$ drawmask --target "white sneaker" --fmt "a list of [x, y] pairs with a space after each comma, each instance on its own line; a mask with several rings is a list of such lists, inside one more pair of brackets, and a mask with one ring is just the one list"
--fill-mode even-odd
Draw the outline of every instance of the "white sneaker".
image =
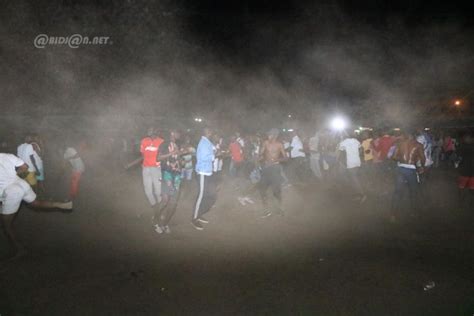
[[245, 198], [239, 197], [237, 198], [239, 202], [242, 206], [246, 206], [246, 203]]
[[157, 224], [155, 224], [154, 227], [155, 227], [155, 231], [159, 234], [161, 234], [165, 231], [162, 230], [164, 229], [162, 228]]
[[65, 210], [69, 210], [73, 208], [73, 204], [72, 201], [68, 201], [70, 202], [58, 203], [56, 206], [57, 208]]
[[243, 199], [246, 203], [247, 202], [251, 204], [255, 204], [255, 203], [251, 198], [247, 196], [248, 197], [244, 197]]

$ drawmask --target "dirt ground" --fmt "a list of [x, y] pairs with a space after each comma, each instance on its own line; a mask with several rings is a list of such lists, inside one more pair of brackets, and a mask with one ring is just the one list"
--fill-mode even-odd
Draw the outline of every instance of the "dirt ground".
[[[30, 253], [18, 261], [0, 265], [0, 315], [282, 315], [474, 315], [474, 230], [473, 225], [474, 209], [459, 210], [456, 205], [455, 171], [434, 171], [428, 185], [422, 217], [406, 217], [397, 224], [388, 223], [389, 195], [381, 196], [372, 193], [363, 205], [353, 202], [350, 195], [325, 183], [292, 186], [284, 190], [285, 215], [260, 218], [261, 204], [241, 206], [236, 199], [238, 188], [228, 181], [221, 189], [218, 202], [207, 217], [210, 221], [202, 232], [195, 230], [190, 223], [196, 188], [194, 183], [183, 190], [183, 196], [176, 215], [172, 222], [172, 235], [156, 235], [148, 217], [137, 218], [137, 214], [149, 211], [141, 185], [140, 170], [136, 169], [116, 177], [112, 175], [98, 176], [91, 172], [84, 177], [81, 194], [72, 214], [36, 212], [23, 207], [15, 224], [17, 234]], [[0, 238], [0, 257], [7, 254], [5, 238]], [[56, 190], [64, 185], [49, 182], [50, 189]], [[425, 291], [424, 286], [433, 281], [436, 287]]]

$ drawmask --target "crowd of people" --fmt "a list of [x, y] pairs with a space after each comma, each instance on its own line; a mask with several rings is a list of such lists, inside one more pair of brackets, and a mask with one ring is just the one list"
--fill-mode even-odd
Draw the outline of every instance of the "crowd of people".
[[[143, 182], [145, 193], [152, 208], [154, 226], [157, 233], [170, 233], [169, 223], [175, 211], [179, 196], [181, 180], [190, 181], [196, 175], [198, 191], [191, 223], [197, 230], [204, 230], [203, 224], [210, 222], [204, 216], [216, 202], [224, 168], [229, 182], [235, 183], [234, 179], [240, 179], [240, 185], [235, 186], [235, 197], [242, 206], [255, 203], [252, 193], [259, 192], [262, 209], [261, 216], [284, 215], [281, 188], [316, 183], [325, 184], [337, 182], [345, 183], [344, 191], [360, 204], [365, 203], [375, 178], [382, 181], [382, 195], [390, 195], [388, 191], [392, 187], [390, 220], [395, 223], [401, 215], [403, 196], [407, 193], [410, 213], [416, 216], [419, 212], [422, 188], [433, 168], [458, 168], [460, 173], [458, 184], [460, 191], [460, 203], [464, 203], [468, 191], [474, 192], [473, 155], [473, 139], [471, 134], [465, 133], [459, 141], [449, 136], [435, 137], [423, 129], [410, 131], [384, 130], [373, 132], [369, 130], [348, 133], [344, 131], [318, 130], [310, 137], [304, 137], [298, 130], [285, 134], [275, 128], [264, 134], [255, 134], [244, 137], [238, 132], [225, 138], [206, 127], [195, 149], [188, 134], [182, 143], [179, 131], [173, 130], [165, 133], [151, 128], [148, 136], [141, 141], [140, 151], [142, 156]], [[268, 203], [268, 188], [272, 192], [275, 203], [271, 208]]]
[[[175, 214], [180, 197], [182, 183], [198, 187], [193, 209], [189, 210], [192, 227], [201, 231], [209, 221], [205, 216], [212, 208], [218, 199], [220, 186], [226, 181], [235, 186], [235, 198], [241, 205], [261, 203], [262, 207], [261, 218], [286, 214], [282, 204], [282, 189], [291, 186], [343, 184], [344, 196], [349, 195], [355, 203], [364, 204], [373, 194], [373, 187], [378, 186], [377, 194], [386, 195], [390, 201], [390, 221], [397, 222], [406, 210], [417, 216], [420, 206], [419, 198], [433, 168], [459, 169], [458, 187], [460, 194], [459, 204], [473, 203], [466, 198], [474, 193], [474, 137], [468, 132], [459, 134], [458, 138], [442, 135], [434, 135], [425, 129], [409, 130], [357, 130], [352, 132], [317, 129], [307, 136], [297, 130], [288, 132], [277, 129], [243, 136], [239, 131], [225, 137], [208, 127], [203, 129], [200, 140], [194, 140], [191, 133], [182, 133], [174, 128], [166, 131], [151, 128], [138, 144], [140, 156], [130, 162], [133, 152], [132, 145], [123, 140], [118, 160], [118, 167], [128, 169], [141, 165], [144, 193], [152, 211], [144, 211], [138, 215], [149, 217], [157, 234], [171, 233], [170, 222]], [[0, 196], [2, 204], [1, 213], [5, 232], [17, 255], [23, 250], [13, 234], [12, 225], [22, 200], [34, 208], [72, 211], [72, 202], [78, 197], [80, 184], [86, 165], [81, 157], [85, 147], [85, 142], [75, 142], [75, 146], [63, 146], [61, 153], [63, 167], [69, 169], [69, 192], [67, 200], [62, 202], [40, 201], [37, 196], [44, 197], [48, 188], [44, 185], [47, 173], [43, 163], [43, 144], [39, 135], [27, 135], [14, 153], [0, 153]], [[407, 208], [402, 205], [404, 195], [409, 196]], [[256, 203], [254, 195], [257, 191], [261, 201]], [[269, 198], [276, 202], [269, 204]], [[272, 197], [267, 196], [270, 189]]]

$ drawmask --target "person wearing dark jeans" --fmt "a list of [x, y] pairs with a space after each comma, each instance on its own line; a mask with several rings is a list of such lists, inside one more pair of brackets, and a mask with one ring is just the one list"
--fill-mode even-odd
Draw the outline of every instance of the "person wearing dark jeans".
[[400, 216], [401, 210], [401, 203], [403, 194], [406, 188], [408, 191], [410, 205], [413, 211], [417, 214], [419, 207], [418, 199], [419, 193], [419, 185], [418, 180], [417, 173], [416, 169], [405, 168], [403, 167], [398, 167], [397, 170], [395, 188], [393, 193], [391, 206], [392, 208], [392, 220]]
[[[282, 214], [283, 212], [281, 208], [282, 199], [281, 192], [281, 184], [283, 179], [281, 175], [282, 170], [279, 164], [269, 166], [262, 168], [262, 175], [261, 180], [258, 187], [262, 200], [262, 202], [265, 208], [267, 207], [267, 196], [266, 191], [267, 193], [268, 188], [271, 188], [273, 194], [277, 201], [278, 205], [278, 213]], [[265, 210], [264, 217], [272, 214], [269, 210]]]
[[412, 133], [406, 133], [398, 144], [392, 157], [393, 160], [397, 161], [397, 172], [395, 188], [392, 198], [391, 213], [390, 221], [395, 222], [401, 211], [400, 203], [402, 193], [405, 188], [408, 190], [410, 201], [410, 209], [415, 212], [418, 212], [419, 208], [417, 201], [419, 197], [419, 192], [418, 173], [422, 174], [424, 170], [423, 166], [418, 168], [418, 171], [416, 165], [425, 166], [425, 161], [426, 159], [424, 154], [423, 145], [416, 141]]

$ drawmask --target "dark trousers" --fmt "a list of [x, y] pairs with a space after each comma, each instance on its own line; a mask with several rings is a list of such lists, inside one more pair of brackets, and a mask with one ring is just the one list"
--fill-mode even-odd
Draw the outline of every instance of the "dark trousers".
[[217, 198], [217, 189], [216, 180], [214, 176], [209, 176], [198, 174], [197, 179], [199, 182], [199, 186], [198, 195], [195, 206], [193, 214], [193, 220], [195, 220], [201, 216], [208, 212], [215, 203]]
[[307, 165], [306, 158], [304, 157], [297, 157], [295, 158], [291, 158], [290, 163], [289, 170], [290, 168], [290, 180], [294, 182], [299, 182], [304, 180], [307, 175]]
[[411, 169], [402, 167], [398, 167], [396, 171], [396, 178], [395, 189], [392, 198], [392, 208], [391, 206], [392, 215], [398, 215], [401, 211], [401, 203], [404, 192], [406, 188], [408, 191], [409, 200], [410, 204], [409, 208], [413, 211], [418, 211], [418, 203], [417, 203], [419, 192], [419, 184], [417, 178], [417, 173], [415, 169]]
[[266, 193], [269, 187], [270, 187], [276, 199], [281, 205], [281, 187], [282, 179], [281, 172], [282, 174], [282, 169], [281, 165], [278, 164], [262, 168], [262, 174], [261, 179], [259, 185], [259, 189], [263, 204], [266, 205], [267, 200], [266, 197]]

